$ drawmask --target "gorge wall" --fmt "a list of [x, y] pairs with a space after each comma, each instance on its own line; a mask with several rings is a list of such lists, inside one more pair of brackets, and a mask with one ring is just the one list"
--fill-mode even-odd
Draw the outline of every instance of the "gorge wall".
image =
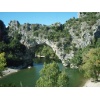
[[79, 18], [77, 18], [75, 19], [74, 17], [64, 23], [65, 24], [57, 23], [48, 26], [46, 25], [36, 24], [32, 24], [26, 23], [22, 25], [17, 21], [14, 21], [16, 20], [10, 22], [8, 28], [8, 35], [14, 38], [15, 34], [21, 34], [21, 41], [20, 39], [21, 44], [25, 45], [27, 49], [25, 55], [23, 55], [23, 57], [25, 60], [25, 66], [32, 64], [33, 61], [32, 60], [34, 55], [32, 55], [35, 49], [36, 45], [43, 44], [45, 43], [46, 44], [51, 47], [61, 61], [64, 66], [68, 66], [70, 62], [70, 59], [72, 59], [74, 55], [74, 54], [79, 48], [83, 48], [92, 43], [93, 39], [96, 38], [100, 37], [100, 13], [79, 13]]

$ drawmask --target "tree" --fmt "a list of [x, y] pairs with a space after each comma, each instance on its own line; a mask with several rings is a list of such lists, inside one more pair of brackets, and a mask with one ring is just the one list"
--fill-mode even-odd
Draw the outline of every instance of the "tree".
[[60, 87], [64, 87], [68, 86], [68, 82], [69, 80], [68, 76], [67, 76], [65, 71], [62, 71], [59, 75], [57, 82], [58, 86]]
[[59, 66], [54, 62], [49, 64], [44, 63], [44, 67], [40, 72], [41, 77], [39, 79], [36, 84], [38, 86], [43, 86], [41, 87], [48, 86], [52, 86], [50, 87], [55, 86], [56, 86], [56, 84], [59, 72], [61, 72], [59, 70]]
[[62, 73], [59, 69], [59, 67], [57, 63], [53, 62], [54, 63], [47, 64], [45, 63], [43, 68], [40, 72], [40, 78], [37, 80], [36, 85], [36, 86], [43, 87], [50, 87], [63, 86], [67, 86], [68, 79], [67, 81], [68, 77], [67, 78], [66, 73]]
[[83, 70], [84, 70], [85, 73], [83, 74], [87, 77], [92, 78], [95, 80], [93, 81], [98, 81], [98, 79], [100, 72], [100, 48], [93, 48], [95, 49], [90, 49], [90, 51], [88, 51], [88, 53], [83, 56], [83, 64], [81, 68]]
[[93, 40], [95, 41], [95, 45], [94, 43], [95, 48], [100, 47], [100, 38]]
[[6, 40], [4, 38], [6, 34], [5, 28], [6, 28], [4, 23], [1, 19], [0, 22], [0, 41]]
[[0, 75], [2, 75], [2, 70], [3, 72], [5, 65], [6, 67], [6, 60], [4, 56], [5, 56], [5, 53], [4, 52], [0, 54]]
[[80, 48], [80, 51], [79, 49], [71, 60], [71, 63], [75, 65], [75, 66], [79, 66], [82, 62], [82, 50]]

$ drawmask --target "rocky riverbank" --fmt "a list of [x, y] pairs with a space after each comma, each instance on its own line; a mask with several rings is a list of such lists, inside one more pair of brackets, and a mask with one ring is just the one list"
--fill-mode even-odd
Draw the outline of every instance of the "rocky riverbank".
[[2, 73], [4, 74], [2, 75], [4, 76], [0, 77], [1, 78], [8, 75], [19, 71], [19, 69], [16, 69], [9, 68], [5, 69]]
[[[2, 70], [3, 76], [0, 76], [0, 78], [1, 78], [10, 74], [17, 72], [22, 69], [26, 67], [23, 66], [18, 66], [20, 67], [14, 67], [8, 68], [10, 67], [6, 68], [3, 72]], [[26, 68], [30, 68], [29, 69], [33, 66], [29, 66]]]
[[[84, 85], [83, 87], [100, 87], [100, 81], [96, 82], [91, 82], [91, 79], [89, 79]], [[99, 80], [100, 80], [100, 79], [99, 78]]]

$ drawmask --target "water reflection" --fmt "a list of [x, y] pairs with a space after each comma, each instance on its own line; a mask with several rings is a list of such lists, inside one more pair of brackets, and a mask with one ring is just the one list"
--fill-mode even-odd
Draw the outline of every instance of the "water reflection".
[[[54, 60], [51, 60], [47, 61], [49, 60], [38, 58], [40, 59], [34, 59], [34, 63], [32, 68], [28, 69], [23, 69], [20, 71], [16, 73], [14, 73], [5, 77], [1, 79], [0, 80], [0, 85], [3, 86], [14, 86], [21, 87], [19, 86], [28, 87], [34, 87], [38, 78], [39, 78], [39, 73], [40, 71], [43, 67], [44, 60], [46, 63], [49, 63], [53, 61]], [[60, 69], [61, 70], [66, 69], [67, 74], [68, 74], [70, 79], [70, 83], [69, 85], [70, 87], [74, 86], [78, 87], [76, 86], [82, 86], [82, 84], [87, 80], [82, 76], [84, 75], [77, 70], [79, 69], [69, 69], [71, 68], [65, 69], [67, 68], [63, 67], [62, 63], [60, 63], [58, 62]]]

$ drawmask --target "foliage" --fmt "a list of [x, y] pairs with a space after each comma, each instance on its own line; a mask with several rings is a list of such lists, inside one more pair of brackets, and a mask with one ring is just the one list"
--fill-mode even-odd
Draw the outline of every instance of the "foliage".
[[100, 47], [100, 38], [99, 37], [94, 45], [96, 49], [97, 48]]
[[40, 78], [37, 80], [36, 85], [36, 86], [41, 87], [50, 87], [63, 86], [67, 86], [68, 80], [68, 76], [67, 78], [66, 73], [60, 71], [59, 68], [58, 64], [54, 62], [53, 63], [47, 64], [45, 63], [43, 68], [40, 72]]
[[80, 49], [79, 49], [75, 52], [74, 57], [69, 61], [76, 66], [78, 66], [78, 67], [82, 64], [83, 60], [82, 58], [84, 54], [86, 54], [90, 49], [91, 48], [93, 47], [90, 45], [87, 46], [87, 47]]
[[6, 52], [8, 49], [8, 45], [3, 41], [1, 41], [0, 44], [0, 54], [2, 52]]
[[79, 49], [71, 60], [71, 64], [72, 62], [75, 66], [79, 66], [82, 62], [82, 51], [83, 50]]
[[44, 87], [45, 86], [49, 86], [53, 87], [51, 86], [56, 86], [56, 82], [57, 82], [58, 75], [60, 71], [59, 70], [59, 66], [55, 63], [51, 63], [53, 64], [44, 64], [44, 68], [42, 69], [40, 73], [41, 77], [39, 79], [36, 84], [38, 86]]
[[[71, 43], [72, 39], [74, 35], [78, 37], [78, 38], [80, 37], [82, 32], [81, 27], [82, 23], [85, 22], [89, 25], [90, 28], [92, 28], [93, 24], [95, 24], [98, 19], [100, 19], [100, 16], [96, 16], [97, 13], [95, 12], [84, 12], [80, 14], [86, 15], [86, 16], [78, 18], [71, 18], [63, 24], [59, 23], [56, 23], [49, 26], [37, 24], [32, 24], [31, 27], [33, 34], [33, 36], [37, 37], [41, 37], [41, 38], [45, 37], [46, 40], [52, 41], [57, 43], [58, 42], [57, 46], [59, 46], [59, 49], [62, 45], [62, 44], [64, 45], [64, 49], [65, 53], [69, 53], [72, 49], [67, 47], [72, 44]], [[15, 30], [13, 25], [11, 28], [9, 26], [6, 30], [3, 21], [0, 20], [0, 29], [3, 30], [5, 29], [8, 33], [9, 34], [8, 39], [9, 39], [9, 43], [5, 43], [5, 41], [1, 41], [0, 44], [0, 52], [5, 52], [6, 57], [7, 61], [7, 65], [8, 64], [10, 65], [12, 61], [15, 65], [17, 64], [19, 64], [24, 61], [20, 59], [23, 59], [22, 56], [25, 52], [25, 46], [23, 46], [20, 42], [21, 34], [20, 36], [19, 30], [21, 27], [17, 30], [17, 29]], [[42, 47], [40, 47], [39, 51], [37, 48], [36, 53], [42, 55], [43, 55], [47, 58], [53, 57], [57, 58], [56, 57], [54, 53], [51, 49], [46, 46]], [[72, 60], [72, 62], [76, 65], [80, 65], [80, 64], [82, 61], [82, 55], [81, 55], [83, 51], [81, 52], [80, 50], [80, 52], [75, 54], [75, 56]], [[99, 47], [99, 42], [95, 44]], [[28, 24], [24, 26], [27, 28]], [[92, 31], [88, 32], [91, 34], [92, 34]], [[7, 33], [5, 32], [5, 30], [3, 34]], [[84, 31], [86, 30], [84, 29], [83, 29]], [[76, 46], [72, 47], [75, 48], [75, 47]], [[2, 40], [4, 37], [1, 39]], [[64, 40], [63, 42], [61, 41]], [[71, 34], [72, 33], [74, 34]], [[18, 55], [19, 54], [21, 55]]]
[[45, 56], [43, 57], [50, 59], [48, 58], [52, 58], [56, 59], [54, 58], [58, 59], [51, 47], [48, 46], [44, 44], [45, 45], [40, 45], [36, 47], [36, 53], [35, 51], [36, 55]]
[[90, 77], [96, 80], [98, 80], [99, 75], [100, 71], [100, 48], [94, 48], [92, 49], [91, 49], [87, 52], [89, 53], [84, 54], [83, 57], [83, 64], [81, 68], [83, 71], [84, 69], [85, 74], [83, 74], [87, 77]]
[[5, 56], [7, 63], [8, 66], [17, 66], [23, 63], [23, 58], [22, 57], [25, 52], [25, 46], [20, 43], [21, 35], [15, 32], [13, 37], [8, 36], [9, 41], [7, 44], [5, 41], [1, 41], [0, 44], [0, 53], [5, 52]]
[[3, 52], [4, 53], [0, 53], [0, 74], [2, 74], [2, 72], [4, 69], [4, 68], [6, 65], [5, 53]]
[[10, 39], [10, 43], [8, 45], [8, 51], [6, 51], [6, 54], [8, 65], [12, 65], [17, 66], [21, 64], [22, 62], [23, 64], [23, 58], [22, 57], [25, 52], [25, 46], [21, 44], [19, 40], [20, 36], [18, 33], [17, 36], [13, 38]]
[[69, 80], [68, 76], [67, 76], [65, 71], [62, 71], [59, 75], [57, 82], [58, 86], [60, 87], [64, 87], [68, 86], [68, 82]]
[[5, 26], [4, 22], [1, 20], [0, 21], [0, 29], [3, 30], [4, 30]]

